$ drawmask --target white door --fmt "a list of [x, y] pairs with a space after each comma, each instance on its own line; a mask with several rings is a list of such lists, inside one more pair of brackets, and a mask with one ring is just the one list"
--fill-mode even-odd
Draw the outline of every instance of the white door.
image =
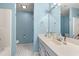
[[0, 48], [4, 48], [8, 49], [9, 52], [8, 52], [11, 56], [11, 14], [12, 16], [11, 11], [10, 9], [0, 9]]
[[79, 17], [74, 17], [73, 20], [73, 34], [75, 34], [75, 35], [79, 34]]

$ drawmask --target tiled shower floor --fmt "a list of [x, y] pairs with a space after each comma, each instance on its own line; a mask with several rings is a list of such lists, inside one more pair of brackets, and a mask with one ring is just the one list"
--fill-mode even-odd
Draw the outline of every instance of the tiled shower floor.
[[33, 53], [33, 52], [32, 48], [33, 50], [32, 43], [28, 43], [26, 44], [17, 44], [16, 49], [16, 56], [35, 56]]

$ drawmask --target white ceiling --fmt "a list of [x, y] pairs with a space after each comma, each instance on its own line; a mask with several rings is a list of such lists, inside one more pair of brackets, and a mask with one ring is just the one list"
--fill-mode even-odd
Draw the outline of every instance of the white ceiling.
[[[31, 3], [17, 3], [16, 6], [16, 10], [18, 11], [22, 11], [33, 12], [33, 5], [35, 4]], [[26, 6], [28, 8], [24, 9], [22, 8], [22, 6]]]
[[[17, 3], [16, 6], [16, 10], [18, 11], [22, 11], [33, 12], [34, 6], [34, 4], [32, 3]], [[61, 3], [61, 15], [68, 15], [69, 13], [69, 9], [70, 7], [79, 8], [79, 3]], [[22, 8], [22, 6], [27, 6], [27, 8], [25, 9]]]
[[79, 3], [62, 3], [61, 6], [61, 15], [68, 15], [69, 13], [69, 8], [71, 7], [75, 8], [79, 8]]

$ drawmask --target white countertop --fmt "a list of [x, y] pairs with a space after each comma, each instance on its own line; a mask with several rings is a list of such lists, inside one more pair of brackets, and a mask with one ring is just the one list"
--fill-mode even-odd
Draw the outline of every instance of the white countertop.
[[56, 43], [58, 42], [52, 39], [51, 41], [51, 39], [46, 37], [42, 34], [40, 34], [39, 37], [48, 47], [52, 50], [59, 56], [79, 56], [79, 45], [78, 45], [71, 43], [67, 42], [67, 45], [65, 45], [61, 43]]

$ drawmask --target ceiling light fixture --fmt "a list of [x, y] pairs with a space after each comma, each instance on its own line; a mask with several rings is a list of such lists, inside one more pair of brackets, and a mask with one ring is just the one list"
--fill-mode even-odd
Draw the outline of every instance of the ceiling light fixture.
[[59, 6], [62, 4], [58, 3], [58, 7]]
[[58, 3], [53, 3], [53, 5], [56, 5]]
[[26, 6], [22, 6], [23, 9], [26, 9]]

